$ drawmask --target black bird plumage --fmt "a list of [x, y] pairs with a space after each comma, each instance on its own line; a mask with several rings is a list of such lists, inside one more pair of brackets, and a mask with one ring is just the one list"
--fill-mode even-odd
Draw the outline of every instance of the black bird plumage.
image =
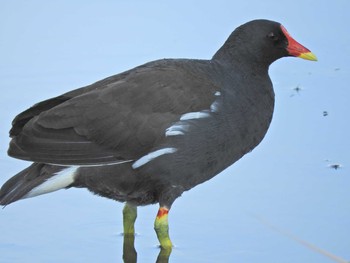
[[176, 198], [184, 192], [216, 175], [256, 147], [265, 136], [272, 118], [274, 106], [274, 94], [268, 71], [270, 64], [279, 58], [293, 55], [288, 50], [289, 40], [279, 23], [266, 20], [255, 20], [241, 26], [234, 31], [225, 43], [210, 60], [176, 59], [166, 59], [154, 61], [65, 94], [39, 103], [20, 114], [14, 119], [10, 133], [11, 139], [8, 155], [35, 163], [6, 182], [0, 192], [0, 205], [7, 205], [15, 201], [62, 188], [83, 187], [99, 195], [136, 206], [157, 203], [169, 209]]

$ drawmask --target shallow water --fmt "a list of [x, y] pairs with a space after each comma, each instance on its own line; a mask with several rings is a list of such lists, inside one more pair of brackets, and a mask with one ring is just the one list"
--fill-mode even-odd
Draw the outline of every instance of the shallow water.
[[[313, 63], [296, 59], [285, 59], [277, 62], [269, 69], [276, 91], [275, 113], [270, 129], [263, 142], [251, 153], [213, 179], [185, 193], [174, 204], [169, 214], [170, 234], [175, 245], [168, 262], [281, 262], [285, 263], [306, 262], [343, 262], [350, 260], [350, 210], [349, 139], [350, 128], [347, 115], [350, 111], [349, 98], [350, 69], [348, 59], [350, 55], [350, 37], [347, 33], [349, 2], [337, 0], [330, 5], [316, 1], [294, 1], [287, 9], [273, 1], [220, 1], [204, 2], [199, 6], [193, 2], [178, 1], [172, 4], [161, 1], [99, 4], [62, 1], [55, 3], [36, 1], [30, 4], [13, 2], [4, 4], [0, 11], [0, 29], [2, 33], [0, 69], [0, 85], [2, 89], [0, 100], [0, 165], [1, 169], [0, 184], [29, 164], [7, 157], [7, 133], [14, 116], [37, 101], [51, 97], [153, 59], [165, 57], [209, 57], [223, 42], [234, 27], [255, 17], [265, 17], [283, 22], [292, 35], [319, 56], [319, 62]], [[123, 262], [123, 254], [126, 262], [133, 262], [136, 256], [138, 262], [155, 262], [160, 252], [153, 226], [158, 206], [139, 207], [134, 248], [129, 242], [123, 253], [122, 219], [122, 204], [95, 196], [82, 189], [69, 189], [14, 203], [0, 211], [0, 262]], [[336, 163], [342, 164], [341, 169], [335, 170], [327, 166]], [[324, 19], [326, 12], [329, 19]]]
[[[300, 188], [293, 180], [283, 182], [265, 175], [265, 180], [275, 181], [275, 185], [251, 185], [258, 180], [244, 170], [250, 170], [246, 166], [251, 162], [247, 160], [241, 167], [231, 169], [215, 179], [186, 193], [176, 201], [169, 216], [170, 224], [170, 234], [175, 245], [169, 262], [256, 262], [263, 261], [280, 262], [329, 262], [326, 257], [322, 256], [270, 227], [270, 223], [299, 237], [323, 249], [327, 249], [336, 255], [346, 257], [348, 253], [348, 212], [341, 200], [345, 195], [340, 191], [338, 197], [320, 198], [328, 192], [318, 193], [310, 183], [304, 180], [304, 187]], [[0, 224], [1, 231], [0, 252], [2, 256], [0, 262], [74, 262], [122, 262], [123, 256], [122, 216], [122, 205], [106, 199], [96, 197], [86, 191], [73, 189], [60, 191], [45, 196], [29, 199], [10, 205], [1, 211]], [[153, 223], [158, 206], [140, 207], [136, 224], [135, 246], [138, 262], [155, 262], [160, 251], [153, 227]], [[339, 184], [345, 184], [344, 174], [335, 174]], [[328, 179], [323, 182], [330, 188], [336, 187]], [[270, 222], [264, 224], [261, 218]]]

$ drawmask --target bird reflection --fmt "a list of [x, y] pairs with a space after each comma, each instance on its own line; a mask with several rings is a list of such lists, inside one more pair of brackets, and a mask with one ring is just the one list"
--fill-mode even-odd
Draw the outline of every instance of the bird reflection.
[[[123, 246], [123, 262], [126, 263], [137, 263], [137, 252], [134, 245], [135, 239], [135, 235], [124, 235]], [[172, 249], [166, 249], [160, 248], [160, 251], [157, 258], [155, 262], [158, 263], [167, 263], [169, 262], [169, 258], [172, 251]]]

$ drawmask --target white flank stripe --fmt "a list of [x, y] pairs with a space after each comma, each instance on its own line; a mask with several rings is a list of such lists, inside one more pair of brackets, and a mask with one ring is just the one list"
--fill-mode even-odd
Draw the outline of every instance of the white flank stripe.
[[218, 112], [219, 106], [219, 102], [215, 101], [211, 104], [210, 108], [211, 112]]
[[[166, 129], [165, 134], [166, 137], [171, 136], [185, 135], [186, 132], [190, 129], [191, 121], [191, 120], [207, 118], [211, 117], [211, 113], [220, 111], [219, 110], [220, 104], [217, 98], [210, 106], [210, 110], [204, 110], [196, 112], [190, 112], [183, 114], [180, 118], [180, 120], [173, 125]], [[217, 97], [222, 96], [220, 91], [216, 91], [214, 95]]]
[[24, 198], [28, 198], [44, 194], [58, 190], [64, 188], [68, 186], [74, 182], [76, 170], [80, 167], [77, 166], [72, 166], [59, 172], [55, 175], [36, 187], [32, 189], [29, 193], [24, 196]]
[[199, 112], [192, 112], [186, 113], [181, 116], [180, 121], [193, 119], [197, 119], [210, 117], [210, 116], [209, 112], [201, 111]]
[[165, 148], [157, 150], [153, 152], [151, 152], [144, 156], [139, 159], [133, 163], [132, 168], [135, 169], [136, 169], [142, 166], [156, 158], [162, 155], [166, 154], [170, 154], [176, 152], [177, 150], [176, 148], [168, 147], [169, 148]]
[[177, 123], [166, 129], [166, 131], [165, 135], [168, 136], [180, 135], [184, 135], [184, 134], [187, 130], [188, 132], [189, 126], [188, 124], [183, 124], [180, 122]]
[[174, 130], [170, 129], [171, 127], [167, 129], [165, 134], [167, 138], [167, 136], [185, 135], [184, 134], [184, 132], [179, 130]]

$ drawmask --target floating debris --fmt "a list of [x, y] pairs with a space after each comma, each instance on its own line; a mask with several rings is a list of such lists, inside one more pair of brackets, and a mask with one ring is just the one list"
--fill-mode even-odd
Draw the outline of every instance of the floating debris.
[[341, 164], [329, 164], [328, 167], [332, 169], [337, 170], [343, 167]]
[[296, 93], [290, 95], [290, 97], [296, 96], [294, 95], [296, 94], [300, 94], [300, 93], [302, 89], [300, 86], [301, 85], [298, 85], [295, 87], [291, 89]]
[[299, 85], [294, 88], [293, 87], [294, 92], [295, 90], [297, 94], [298, 93], [301, 91], [301, 87]]

